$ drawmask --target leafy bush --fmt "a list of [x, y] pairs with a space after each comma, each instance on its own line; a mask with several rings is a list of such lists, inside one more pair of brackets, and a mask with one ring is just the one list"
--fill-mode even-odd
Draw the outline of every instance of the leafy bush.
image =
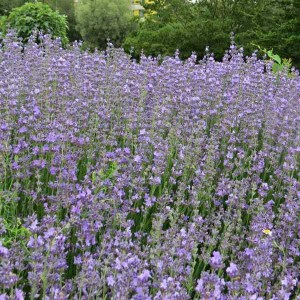
[[5, 25], [11, 28], [16, 30], [19, 37], [22, 37], [24, 42], [27, 42], [28, 38], [32, 34], [34, 30], [40, 31], [45, 33], [49, 33], [55, 38], [61, 38], [63, 46], [68, 42], [67, 35], [67, 23], [66, 16], [61, 15], [57, 12], [53, 11], [48, 5], [38, 2], [35, 3], [27, 3], [20, 7], [14, 8], [6, 20]]
[[108, 38], [116, 46], [120, 46], [125, 36], [134, 28], [134, 22], [132, 22], [132, 13], [130, 9], [130, 0], [83, 0], [78, 3], [76, 10], [76, 15], [77, 27], [86, 44], [93, 48], [104, 49], [106, 48]]

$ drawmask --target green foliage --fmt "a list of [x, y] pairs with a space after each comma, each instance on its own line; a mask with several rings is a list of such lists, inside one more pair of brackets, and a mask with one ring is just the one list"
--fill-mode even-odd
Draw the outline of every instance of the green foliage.
[[77, 29], [78, 29], [84, 40], [89, 47], [94, 48], [105, 49], [107, 45], [107, 38], [116, 46], [120, 46], [126, 35], [133, 29], [132, 14], [130, 7], [130, 0], [83, 0], [78, 3], [76, 13]]
[[0, 183], [0, 226], [4, 226], [5, 231], [3, 235], [0, 234], [0, 239], [1, 243], [5, 246], [9, 246], [16, 241], [20, 241], [24, 242], [23, 245], [26, 245], [27, 239], [30, 234], [29, 230], [23, 226], [21, 221], [17, 214], [18, 208], [18, 202], [15, 200], [19, 197], [16, 192], [8, 191], [4, 191], [5, 186]]
[[54, 10], [59, 12], [59, 13], [67, 16], [68, 28], [67, 34], [70, 41], [80, 40], [82, 39], [80, 34], [78, 30], [76, 30], [75, 8], [75, 6], [74, 1], [68, 0], [47, 0], [46, 3]]
[[148, 28], [141, 30], [134, 36], [129, 36], [124, 43], [123, 46], [127, 51], [132, 47], [134, 47], [135, 55], [137, 55], [143, 50], [147, 55], [151, 55], [156, 56], [160, 54], [164, 56], [169, 55], [169, 56], [174, 54], [175, 50], [180, 48], [182, 50], [186, 43], [187, 39], [186, 33], [181, 23], [173, 23], [167, 24], [162, 27], [156, 26], [158, 24], [152, 23], [150, 27], [148, 23]]
[[18, 7], [25, 4], [27, 2], [31, 2], [33, 1], [25, 0], [1, 0], [0, 3], [0, 15], [9, 15], [9, 14], [13, 8]]
[[216, 59], [221, 60], [225, 52], [229, 47], [229, 36], [232, 31], [235, 35], [235, 41], [238, 45], [243, 47], [246, 55], [250, 55], [255, 49], [253, 43], [258, 44], [267, 49], [273, 49], [280, 56], [290, 57], [295, 65], [300, 67], [300, 0], [213, 0], [200, 0], [195, 3], [178, 0], [155, 0], [153, 4], [145, 5], [146, 11], [153, 10], [158, 13], [154, 15], [149, 14], [144, 23], [140, 24], [138, 30], [127, 37], [123, 45], [128, 53], [133, 45], [136, 51], [133, 55], [138, 56], [142, 49], [146, 55], [172, 55], [179, 48], [181, 58], [187, 58], [195, 51], [200, 59], [205, 53], [206, 45], [213, 52]]
[[179, 49], [181, 58], [188, 58], [194, 50], [201, 58], [205, 53], [205, 49], [207, 45], [214, 52], [216, 59], [221, 59], [229, 46], [229, 36], [232, 31], [238, 34], [248, 27], [250, 22], [248, 15], [243, 14], [244, 7], [254, 8], [250, 4], [246, 5], [247, 0], [237, 1], [228, 0], [226, 1], [203, 1], [193, 4], [187, 1], [173, 0], [157, 0], [152, 4], [146, 6], [147, 10], [155, 10], [157, 14], [148, 17], [144, 23], [140, 25], [138, 32], [130, 35], [126, 40], [123, 47], [127, 50], [132, 46], [138, 51], [142, 48], [147, 55], [156, 55], [158, 52], [163, 55], [173, 55], [177, 48]]
[[283, 72], [288, 72], [288, 74], [292, 74], [290, 72], [290, 70], [292, 66], [292, 61], [293, 60], [284, 58], [282, 59], [278, 54], [274, 54], [273, 52], [273, 48], [272, 50], [262, 49], [259, 45], [253, 44], [255, 46], [269, 58], [269, 60], [273, 61], [272, 70], [274, 73]]
[[0, 32], [4, 31], [4, 30], [6, 26], [7, 16], [0, 16]]
[[22, 245], [25, 247], [29, 237], [30, 237], [31, 233], [30, 232], [26, 227], [22, 226], [22, 222], [19, 218], [13, 219], [15, 220], [10, 220], [8, 221], [4, 219], [4, 224], [6, 232], [2, 240], [2, 244], [6, 247], [10, 247], [14, 242], [18, 241], [22, 241]]
[[66, 16], [61, 15], [57, 12], [53, 11], [49, 6], [39, 2], [35, 3], [27, 3], [21, 7], [15, 8], [12, 11], [9, 15], [5, 23], [11, 28], [16, 29], [18, 36], [23, 38], [24, 43], [25, 41], [26, 43], [29, 37], [35, 29], [42, 32], [47, 33], [51, 33], [53, 37], [60, 37], [64, 46], [68, 42], [67, 35], [67, 25]]
[[282, 46], [278, 49], [280, 54], [291, 58], [294, 65], [300, 68], [300, 17], [300, 0], [286, 0], [281, 4], [282, 8], [282, 13], [283, 17], [277, 19], [280, 26], [278, 33], [278, 43]]

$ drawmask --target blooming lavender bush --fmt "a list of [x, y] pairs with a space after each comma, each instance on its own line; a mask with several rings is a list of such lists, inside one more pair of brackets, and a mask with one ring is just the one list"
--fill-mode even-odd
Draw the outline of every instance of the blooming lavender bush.
[[242, 51], [233, 44], [221, 64], [208, 55], [196, 65], [195, 55], [183, 63], [178, 57], [166, 58], [160, 63], [154, 58], [142, 57], [138, 64], [118, 49], [109, 48], [106, 52], [82, 53], [78, 44], [64, 51], [57, 42], [47, 37], [38, 45], [32, 40], [23, 48], [13, 34], [8, 34], [0, 50], [0, 265], [0, 299], [226, 299], [296, 299], [300, 294], [300, 221], [300, 79], [295, 71], [292, 76], [273, 74], [271, 64], [258, 60], [255, 55], [244, 59]]

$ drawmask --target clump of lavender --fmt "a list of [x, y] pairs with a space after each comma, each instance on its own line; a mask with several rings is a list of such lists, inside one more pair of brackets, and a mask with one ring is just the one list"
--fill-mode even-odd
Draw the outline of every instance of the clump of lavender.
[[109, 47], [106, 52], [83, 53], [78, 44], [63, 50], [58, 42], [45, 35], [38, 46], [32, 39], [24, 48], [13, 33], [8, 33], [0, 49], [0, 299], [259, 299], [295, 299], [300, 296], [300, 223], [300, 80], [296, 70], [291, 76], [284, 73], [274, 75], [271, 67], [254, 55], [245, 58], [242, 51], [233, 44], [221, 63], [208, 54], [198, 63], [194, 54], [184, 63], [176, 55], [163, 60], [142, 56], [139, 63], [133, 62], [122, 50]]

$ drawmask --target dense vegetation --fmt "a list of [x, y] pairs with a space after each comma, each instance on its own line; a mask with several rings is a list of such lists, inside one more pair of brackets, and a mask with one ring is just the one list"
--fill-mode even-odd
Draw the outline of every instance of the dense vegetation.
[[177, 56], [160, 61], [142, 56], [138, 64], [120, 50], [111, 48], [104, 52], [81, 52], [77, 44], [65, 50], [45, 35], [37, 46], [32, 38], [24, 48], [10, 32], [0, 51], [0, 299], [88, 299], [295, 299], [299, 297], [300, 259], [299, 217], [300, 213], [300, 81], [297, 72], [274, 71], [271, 62], [259, 61], [255, 55], [245, 58], [242, 51], [232, 44], [222, 63], [214, 60], [209, 54], [197, 64], [195, 54], [183, 63]]
[[173, 55], [176, 49], [179, 49], [182, 58], [188, 58], [194, 50], [201, 58], [205, 53], [205, 49], [207, 45], [215, 55], [216, 59], [221, 60], [225, 51], [230, 46], [228, 37], [231, 31], [235, 33], [237, 43], [245, 48], [245, 53], [249, 55], [257, 48], [256, 44], [268, 49], [272, 49], [282, 57], [292, 58], [294, 65], [300, 67], [300, 29], [299, 25], [300, 5], [300, 0], [220, 0], [199, 0], [195, 5], [188, 1], [174, 0], [155, 0], [154, 4], [146, 6], [149, 10], [157, 12], [140, 25], [140, 29], [127, 37], [124, 45], [128, 52], [133, 45], [138, 56], [142, 48], [147, 55]]
[[[142, 1], [146, 9], [146, 17], [142, 19], [129, 17], [129, 10], [130, 0], [82, 0], [76, 5], [71, 0], [39, 0], [65, 16], [66, 14], [68, 22], [68, 37], [70, 41], [84, 39], [84, 45], [92, 48], [105, 49], [108, 39], [117, 46], [121, 45], [129, 52], [138, 59], [142, 51], [147, 55], [158, 56], [156, 55], [172, 56], [178, 48], [181, 59], [187, 59], [194, 51], [200, 59], [205, 53], [205, 48], [209, 46], [216, 59], [220, 61], [229, 46], [229, 37], [231, 32], [235, 32], [235, 40], [238, 45], [244, 47], [245, 54], [249, 55], [260, 46], [273, 51], [283, 57], [292, 59], [293, 66], [300, 67], [300, 17], [300, 0], [199, 0], [195, 3], [185, 0], [155, 0], [153, 4], [147, 5]], [[24, 4], [26, 0], [2, 0], [0, 4], [0, 15], [9, 15], [12, 8]]]
[[[62, 15], [67, 16], [67, 33], [69, 41], [73, 41], [82, 39], [79, 32], [76, 29], [75, 10], [74, 1], [66, 0], [44, 0], [39, 2], [49, 5], [54, 11], [58, 11]], [[32, 0], [0, 0], [0, 28], [1, 26], [1, 16], [8, 16], [12, 10], [12, 9], [23, 5], [26, 3], [34, 3], [38, 1]]]
[[76, 13], [77, 27], [83, 38], [87, 46], [91, 47], [92, 49], [96, 48], [105, 49], [109, 40], [117, 47], [121, 46], [124, 39], [134, 24], [132, 21], [132, 12], [130, 8], [130, 0], [82, 0], [78, 3], [78, 7]]
[[[300, 0], [200, 0], [196, 3], [180, 0], [155, 0], [153, 4], [145, 5], [148, 15], [143, 19], [130, 17], [129, 0], [83, 0], [76, 6], [69, 0], [45, 0], [41, 1], [1, 0], [0, 5], [0, 147], [0, 300], [17, 299], [108, 299], [159, 300], [218, 299], [222, 300], [245, 299], [300, 299], [300, 74], [290, 64], [300, 67]], [[82, 37], [84, 43], [67, 44]], [[89, 46], [93, 51], [83, 51]], [[113, 44], [126, 50], [114, 48]]]
[[53, 38], [60, 38], [64, 47], [68, 43], [67, 32], [67, 24], [66, 17], [52, 10], [49, 6], [39, 2], [35, 3], [27, 3], [20, 7], [14, 8], [10, 13], [8, 17], [4, 20], [4, 24], [2, 26], [4, 33], [6, 32], [8, 28], [16, 30], [17, 35], [21, 38], [24, 43], [28, 42], [28, 38], [32, 35], [34, 31], [40, 32], [47, 33], [51, 34]]

